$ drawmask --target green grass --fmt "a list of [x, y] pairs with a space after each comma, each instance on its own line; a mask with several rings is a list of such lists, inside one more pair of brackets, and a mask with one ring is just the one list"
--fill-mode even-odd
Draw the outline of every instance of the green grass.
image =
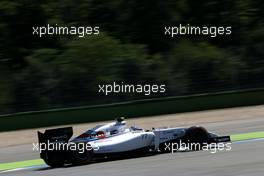
[[0, 171], [14, 169], [26, 167], [30, 167], [32, 166], [45, 164], [43, 160], [41, 159], [36, 159], [34, 160], [21, 161], [17, 162], [5, 163], [0, 163]]
[[231, 135], [231, 140], [232, 142], [246, 140], [251, 139], [264, 138], [264, 131], [260, 131], [262, 132], [252, 132], [248, 133], [240, 134]]
[[[15, 162], [7, 163], [0, 163], [0, 171], [14, 169], [28, 167], [39, 165], [45, 164], [43, 160], [41, 159], [34, 159], [36, 160], [31, 160]], [[264, 138], [264, 131], [260, 131], [262, 132], [254, 132], [241, 134], [237, 134], [231, 135], [231, 140], [232, 142], [246, 140], [251, 139]]]

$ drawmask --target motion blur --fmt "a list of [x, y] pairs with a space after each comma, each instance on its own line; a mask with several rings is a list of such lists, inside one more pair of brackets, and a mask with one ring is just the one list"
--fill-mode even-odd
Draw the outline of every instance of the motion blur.
[[[192, 0], [164, 0], [160, 1], [148, 0], [113, 0], [105, 1], [101, 0], [55, 1], [48, 0], [44, 1], [24, 0], [11, 1], [1, 0], [0, 7], [0, 113], [4, 114], [25, 111], [37, 110], [119, 102], [146, 98], [145, 94], [117, 94], [106, 96], [98, 92], [98, 85], [124, 82], [128, 84], [149, 84], [166, 85], [166, 92], [153, 94], [147, 97], [163, 97], [232, 90], [256, 88], [264, 87], [264, 10], [264, 3], [260, 0], [233, 1], [221, 0], [196, 1]], [[164, 35], [164, 26], [177, 26], [181, 24], [188, 24], [192, 26], [232, 26], [232, 33], [228, 35], [222, 35], [217, 37], [190, 35], [171, 38]], [[40, 37], [32, 34], [32, 26], [48, 26], [46, 24], [62, 26], [98, 26], [100, 30], [100, 35], [87, 35], [80, 37], [73, 35], [47, 35]]]

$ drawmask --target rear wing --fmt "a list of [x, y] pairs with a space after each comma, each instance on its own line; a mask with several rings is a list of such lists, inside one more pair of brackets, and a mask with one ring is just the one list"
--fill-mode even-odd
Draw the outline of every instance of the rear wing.
[[45, 130], [44, 134], [39, 131], [38, 132], [38, 137], [39, 143], [46, 143], [47, 141], [52, 142], [68, 142], [70, 138], [71, 138], [73, 134], [73, 130], [72, 127], [68, 127], [64, 128], [61, 128]]
[[[44, 144], [47, 146], [51, 143], [64, 143], [62, 144], [68, 143], [68, 142], [72, 136], [73, 135], [73, 131], [72, 127], [68, 127], [64, 128], [61, 128], [45, 130], [45, 132], [43, 133], [39, 131], [38, 132], [38, 141], [40, 146]], [[44, 150], [40, 150], [40, 157], [44, 159], [45, 158], [47, 153], [52, 151]]]

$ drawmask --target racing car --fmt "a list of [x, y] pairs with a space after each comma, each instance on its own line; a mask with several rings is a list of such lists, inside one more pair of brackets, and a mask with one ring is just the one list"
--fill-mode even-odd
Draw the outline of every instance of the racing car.
[[[73, 132], [72, 127], [61, 128], [45, 130], [44, 134], [38, 130], [38, 136], [40, 152], [40, 157], [44, 160], [46, 164], [52, 167], [61, 167], [68, 164], [75, 165], [80, 165], [113, 158], [120, 158], [129, 156], [133, 157], [135, 156], [171, 152], [175, 144], [193, 144], [200, 144], [198, 146], [215, 143], [224, 143], [230, 141], [230, 136], [219, 136], [211, 132], [208, 132], [205, 128], [200, 126], [167, 128], [153, 128], [150, 130], [146, 130], [134, 126], [128, 127], [124, 118], [117, 118], [116, 121], [106, 124], [97, 126], [88, 130], [76, 137], [72, 138]], [[201, 150], [201, 148], [190, 149], [193, 150]], [[177, 150], [182, 149], [179, 146]]]

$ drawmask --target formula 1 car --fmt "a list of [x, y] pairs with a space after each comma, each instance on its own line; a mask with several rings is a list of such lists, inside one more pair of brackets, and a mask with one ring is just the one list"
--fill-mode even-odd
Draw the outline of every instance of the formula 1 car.
[[[77, 165], [87, 164], [91, 162], [113, 158], [134, 157], [140, 155], [163, 153], [170, 152], [174, 145], [172, 144], [189, 144], [191, 143], [200, 144], [196, 146], [202, 146], [206, 144], [230, 142], [230, 136], [219, 136], [213, 133], [209, 132], [204, 128], [199, 126], [195, 126], [187, 128], [154, 128], [150, 130], [145, 130], [134, 126], [128, 127], [124, 118], [119, 118], [114, 122], [103, 125], [99, 125], [91, 129], [72, 139], [73, 131], [72, 127], [45, 130], [45, 134], [38, 131], [40, 157], [46, 162], [46, 164], [52, 167], [60, 167], [68, 164]], [[193, 150], [201, 150], [201, 148], [190, 149]], [[180, 146], [176, 149], [179, 150]]]

